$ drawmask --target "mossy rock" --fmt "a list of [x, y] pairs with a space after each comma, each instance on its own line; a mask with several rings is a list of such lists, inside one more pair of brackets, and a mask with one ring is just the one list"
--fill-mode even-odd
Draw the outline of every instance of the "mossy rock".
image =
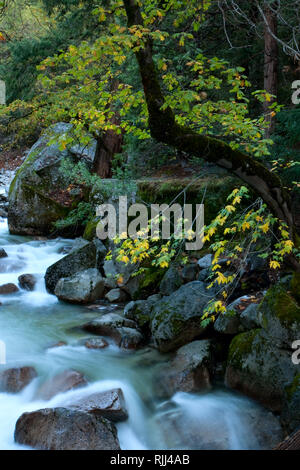
[[[266, 294], [259, 308], [259, 313], [261, 316], [261, 323], [268, 336], [281, 345], [291, 348], [292, 343], [300, 338], [300, 307], [296, 299], [292, 294], [293, 288], [288, 289], [286, 285], [280, 283], [271, 287]], [[292, 286], [294, 282], [294, 289], [298, 282], [292, 279]]]
[[9, 202], [8, 221], [10, 232], [14, 234], [27, 235], [49, 235], [53, 230], [53, 226], [55, 222], [67, 216], [85, 196], [80, 190], [71, 192], [67, 190], [69, 183], [60, 170], [61, 162], [65, 159], [70, 159], [74, 164], [78, 162], [79, 158], [84, 158], [80, 153], [80, 147], [76, 146], [69, 150], [61, 150], [57, 144], [49, 144], [53, 137], [57, 138], [70, 130], [70, 124], [58, 123], [48, 129], [33, 146], [24, 162], [17, 172], [9, 190]]
[[273, 411], [281, 412], [286, 404], [286, 387], [293, 381], [295, 376], [300, 373], [300, 366], [293, 364], [292, 359], [292, 354], [289, 350], [281, 348], [270, 338], [267, 337], [262, 328], [244, 333], [240, 334], [233, 339], [230, 346], [225, 381], [227, 386], [251, 397], [259, 401], [265, 406]]
[[300, 373], [295, 376], [293, 380], [286, 388], [286, 400], [282, 415], [282, 421], [288, 433], [292, 433], [293, 432], [300, 427]]
[[85, 227], [84, 234], [83, 232], [83, 237], [85, 240], [92, 241], [95, 237], [96, 239], [96, 231], [99, 220], [100, 219], [96, 218], [94, 219], [89, 221]]

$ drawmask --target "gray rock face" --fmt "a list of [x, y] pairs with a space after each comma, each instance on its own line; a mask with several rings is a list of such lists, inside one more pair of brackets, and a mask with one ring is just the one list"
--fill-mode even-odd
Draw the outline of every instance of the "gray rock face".
[[20, 276], [19, 275], [18, 280], [19, 284], [21, 288], [29, 291], [33, 291], [37, 281], [35, 277], [31, 274], [24, 274]]
[[197, 261], [199, 262], [197, 263], [200, 269], [203, 269], [211, 267], [213, 258], [213, 256], [212, 254], [208, 254], [206, 255]]
[[300, 373], [300, 365], [293, 364], [292, 359], [292, 352], [286, 349], [280, 348], [272, 338], [267, 338], [263, 330], [259, 329], [244, 333], [235, 337], [231, 343], [230, 348], [225, 380], [226, 385], [243, 393], [259, 401], [267, 408], [273, 411], [279, 412], [283, 409], [286, 399], [285, 395], [287, 386], [292, 383], [296, 375]]
[[192, 263], [194, 264], [189, 264], [187, 265], [182, 269], [181, 276], [184, 282], [190, 282], [195, 281], [199, 272], [199, 268], [198, 264]]
[[0, 372], [0, 391], [10, 393], [18, 393], [31, 383], [33, 379], [37, 377], [37, 371], [32, 367], [23, 367], [19, 368], [14, 368], [5, 370]]
[[287, 433], [292, 433], [297, 430], [300, 426], [300, 373], [294, 377], [294, 381], [285, 388], [286, 395], [281, 416], [281, 419], [285, 428], [289, 432]]
[[57, 284], [54, 292], [57, 297], [61, 300], [73, 303], [80, 303], [85, 304], [96, 300], [102, 298], [104, 291], [104, 280], [99, 271], [93, 267], [84, 271], [82, 271], [70, 277], [60, 279]]
[[177, 269], [173, 267], [172, 267], [168, 269], [163, 278], [160, 285], [160, 291], [162, 295], [169, 295], [178, 289], [183, 283], [182, 279]]
[[198, 281], [194, 281], [183, 286], [169, 296], [164, 297], [153, 305], [151, 309], [151, 330], [155, 345], [162, 352], [172, 351], [185, 344], [202, 334], [204, 330], [201, 326], [201, 318], [205, 307], [212, 296], [203, 283]]
[[211, 356], [211, 342], [208, 340], [199, 340], [188, 344], [180, 348], [172, 361], [160, 368], [158, 373], [154, 377], [156, 394], [160, 397], [170, 397], [179, 391], [186, 392], [194, 392], [208, 390], [211, 388], [210, 378]]
[[[75, 163], [82, 158], [82, 149], [74, 147], [74, 149], [61, 151], [58, 144], [47, 145], [54, 136], [58, 138], [62, 135], [70, 131], [71, 125], [63, 123], [58, 123], [48, 129], [33, 146], [30, 151], [23, 164], [17, 172], [9, 191], [9, 201], [8, 222], [11, 233], [30, 235], [48, 235], [52, 229], [53, 223], [67, 214], [83, 197], [78, 194], [74, 196], [64, 193], [64, 198], [62, 195], [63, 190], [67, 188], [68, 183], [65, 179], [63, 174], [59, 171], [62, 160], [66, 158]], [[87, 158], [83, 157], [88, 165], [92, 162]]]
[[126, 301], [127, 297], [126, 293], [122, 290], [118, 288], [116, 288], [111, 290], [106, 294], [105, 298], [112, 303], [117, 302], [117, 303]]
[[99, 268], [103, 262], [104, 258], [106, 254], [106, 250], [103, 244], [100, 240], [95, 240], [87, 245], [67, 255], [49, 267], [48, 268], [45, 275], [45, 282], [48, 291], [53, 294], [56, 286], [59, 280], [73, 275], [81, 271], [91, 268]]
[[81, 373], [73, 370], [66, 370], [55, 376], [46, 381], [39, 389], [37, 393], [37, 399], [49, 400], [59, 393], [63, 393], [77, 388], [82, 387], [87, 385], [87, 381]]
[[262, 327], [261, 326], [259, 311], [259, 304], [255, 303], [254, 302], [246, 306], [244, 302], [248, 301], [248, 296], [244, 296], [237, 299], [233, 302], [227, 307], [227, 313], [219, 315], [214, 325], [215, 330], [220, 333], [227, 335], [234, 335], [253, 329]]
[[63, 408], [56, 408], [52, 409], [44, 409], [29, 413], [25, 413], [17, 420], [15, 431], [15, 441], [20, 444], [25, 445], [42, 450], [120, 450], [120, 447], [115, 426], [103, 417], [81, 411]]
[[120, 347], [126, 349], [135, 349], [141, 346], [144, 340], [143, 336], [136, 328], [137, 324], [133, 321], [117, 314], [110, 313], [105, 315], [99, 319], [97, 319], [84, 325], [83, 324], [83, 329], [94, 334], [106, 336], [111, 337], [116, 343]]
[[125, 399], [123, 393], [121, 389], [113, 389], [103, 392], [95, 393], [70, 404], [68, 407], [81, 411], [91, 413], [96, 415], [101, 416], [111, 421], [115, 422], [124, 421], [128, 419], [128, 413], [126, 408]]

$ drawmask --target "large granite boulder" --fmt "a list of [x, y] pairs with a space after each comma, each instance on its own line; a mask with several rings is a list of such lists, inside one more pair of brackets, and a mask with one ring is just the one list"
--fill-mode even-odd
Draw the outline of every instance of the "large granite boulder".
[[103, 297], [104, 289], [104, 280], [97, 268], [90, 268], [75, 274], [69, 277], [60, 279], [56, 285], [54, 293], [61, 300], [72, 303], [85, 304], [94, 301]]
[[0, 392], [14, 393], [18, 393], [24, 389], [28, 385], [32, 382], [33, 379], [37, 377], [37, 371], [32, 367], [21, 367], [17, 368], [13, 368], [4, 370], [0, 372]]
[[49, 409], [51, 408], [23, 414], [17, 421], [15, 431], [15, 441], [20, 444], [32, 447], [41, 450], [120, 450], [120, 447], [117, 435], [117, 431], [113, 423], [98, 415], [72, 409], [60, 408]]
[[45, 281], [47, 290], [53, 295], [57, 284], [60, 279], [69, 277], [75, 274], [90, 268], [101, 268], [106, 254], [106, 249], [100, 240], [94, 240], [81, 248], [72, 252], [55, 263], [48, 268], [45, 275]]
[[48, 235], [53, 229], [53, 223], [67, 215], [83, 198], [82, 191], [66, 191], [69, 183], [60, 170], [62, 159], [68, 159], [73, 163], [84, 160], [89, 164], [93, 162], [96, 146], [93, 140], [90, 146], [85, 148], [79, 145], [75, 145], [71, 149], [61, 150], [58, 144], [50, 142], [54, 139], [58, 139], [70, 131], [71, 124], [59, 123], [48, 128], [38, 141], [34, 144], [24, 162], [17, 172], [15, 177], [11, 184], [9, 192], [9, 203], [8, 220], [10, 232], [15, 234], [34, 235]]
[[162, 352], [168, 352], [176, 349], [188, 343], [203, 334], [205, 330], [201, 325], [203, 311], [209, 300], [213, 298], [213, 294], [206, 287], [204, 283], [198, 281], [194, 281], [184, 285], [170, 295], [163, 297], [151, 306], [151, 331], [155, 346]]

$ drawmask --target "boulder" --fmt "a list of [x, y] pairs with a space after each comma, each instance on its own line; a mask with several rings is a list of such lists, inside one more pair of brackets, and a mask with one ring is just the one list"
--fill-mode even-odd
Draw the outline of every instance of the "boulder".
[[110, 290], [105, 296], [105, 297], [109, 302], [114, 303], [118, 303], [125, 302], [127, 298], [127, 294], [122, 290], [118, 288], [117, 288]]
[[290, 433], [300, 428], [300, 373], [295, 376], [293, 380], [285, 389], [285, 398], [282, 412], [281, 416], [281, 420], [286, 430]]
[[19, 289], [15, 284], [11, 283], [6, 283], [8, 284], [1, 285], [0, 288], [0, 295], [5, 295], [15, 293], [19, 291]]
[[13, 368], [5, 370], [0, 372], [0, 391], [10, 393], [18, 393], [24, 389], [28, 385], [32, 382], [33, 379], [37, 377], [37, 371], [32, 367], [22, 367], [18, 368]]
[[89, 349], [103, 349], [107, 347], [108, 347], [108, 342], [103, 338], [90, 338], [85, 340], [84, 341], [84, 346]]
[[89, 269], [79, 272], [67, 278], [61, 278], [56, 285], [54, 293], [61, 300], [73, 303], [84, 304], [95, 301], [96, 300], [102, 298], [104, 291], [104, 280], [97, 268], [89, 268]]
[[203, 311], [209, 300], [213, 298], [213, 294], [206, 287], [203, 282], [195, 281], [184, 285], [169, 296], [164, 297], [155, 303], [151, 308], [151, 331], [155, 346], [162, 352], [168, 352], [176, 349], [188, 343], [203, 334], [205, 330], [201, 325]]
[[17, 172], [10, 186], [9, 195], [8, 225], [11, 233], [23, 235], [48, 235], [53, 229], [53, 223], [67, 215], [83, 198], [81, 188], [74, 192], [67, 191], [69, 182], [60, 170], [61, 163], [65, 158], [75, 164], [80, 160], [86, 162], [87, 166], [91, 166], [95, 153], [95, 141], [91, 142], [90, 146], [85, 147], [88, 151], [79, 146], [74, 146], [70, 149], [61, 150], [58, 144], [49, 142], [58, 138], [69, 132], [72, 126], [65, 123], [58, 123], [48, 128], [30, 150], [24, 162]]
[[203, 269], [210, 268], [212, 264], [213, 256], [212, 254], [208, 254], [199, 259], [197, 263], [200, 269]]
[[7, 253], [6, 252], [2, 247], [0, 250], [0, 258], [4, 258], [8, 257]]
[[160, 284], [160, 291], [162, 295], [169, 295], [178, 289], [183, 283], [182, 279], [178, 271], [175, 267], [170, 267], [166, 272]]
[[120, 447], [115, 426], [103, 417], [93, 414], [72, 409], [60, 408], [44, 409], [28, 413], [24, 413], [17, 421], [14, 436], [17, 443], [42, 450], [120, 450]]
[[281, 412], [284, 407], [286, 399], [286, 387], [293, 382], [296, 375], [300, 373], [300, 365], [293, 364], [292, 359], [292, 352], [285, 348], [280, 348], [272, 338], [268, 338], [262, 328], [248, 332], [239, 334], [232, 340], [229, 351], [228, 363], [226, 371], [225, 382], [227, 386], [247, 395], [262, 403], [267, 408], [276, 412]]
[[199, 267], [196, 263], [192, 263], [184, 266], [181, 272], [181, 276], [184, 282], [191, 282], [197, 279], [197, 276], [199, 272]]
[[193, 392], [209, 390], [211, 387], [210, 375], [211, 363], [211, 344], [210, 340], [197, 340], [182, 347], [177, 351], [173, 360], [162, 366], [154, 378], [155, 384], [156, 395], [160, 397], [170, 397], [179, 391], [186, 392]]
[[116, 422], [124, 421], [128, 419], [128, 414], [123, 393], [121, 389], [114, 389], [106, 391], [95, 393], [79, 400], [71, 403], [68, 407], [79, 411], [91, 413], [96, 415], [101, 416], [111, 421]]
[[49, 379], [41, 385], [37, 393], [37, 399], [49, 400], [59, 393], [63, 393], [77, 388], [86, 386], [87, 382], [83, 375], [79, 372], [72, 370], [66, 370]]
[[81, 271], [91, 268], [100, 268], [104, 260], [106, 254], [106, 250], [103, 244], [100, 240], [94, 240], [94, 241], [73, 252], [62, 258], [47, 269], [45, 276], [45, 282], [48, 291], [53, 294], [56, 286], [59, 280], [73, 275]]
[[37, 281], [35, 277], [31, 274], [24, 274], [20, 276], [19, 275], [18, 280], [19, 284], [22, 289], [30, 291], [33, 291]]

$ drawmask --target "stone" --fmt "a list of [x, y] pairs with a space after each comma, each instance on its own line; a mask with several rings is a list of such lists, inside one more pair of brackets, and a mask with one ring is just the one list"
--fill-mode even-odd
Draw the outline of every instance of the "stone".
[[184, 282], [191, 282], [197, 279], [197, 276], [199, 272], [199, 268], [198, 264], [194, 263], [192, 263], [184, 266], [181, 272], [181, 276]]
[[169, 296], [165, 296], [151, 306], [151, 321], [150, 327], [155, 346], [162, 352], [170, 352], [190, 342], [204, 333], [205, 329], [201, 326], [201, 322], [203, 311], [209, 300], [213, 298], [213, 293], [208, 291], [204, 283], [198, 281], [194, 281], [184, 285]]
[[169, 295], [178, 289], [183, 283], [182, 279], [177, 269], [173, 267], [170, 267], [166, 272], [160, 284], [160, 291], [162, 295]]
[[58, 143], [49, 143], [53, 138], [57, 138], [69, 132], [72, 126], [66, 123], [58, 123], [49, 127], [32, 147], [23, 163], [16, 173], [9, 190], [9, 200], [8, 221], [10, 233], [21, 235], [49, 235], [53, 229], [53, 224], [63, 218], [83, 200], [84, 195], [79, 185], [75, 194], [67, 191], [69, 182], [60, 170], [62, 161], [66, 159], [75, 165], [78, 161], [86, 162], [87, 168], [91, 167], [91, 161], [86, 155], [82, 156], [82, 147], [61, 150]]
[[8, 393], [18, 393], [21, 391], [31, 383], [33, 379], [37, 377], [37, 371], [32, 367], [20, 367], [18, 368], [13, 368], [5, 370], [0, 372], [0, 391]]
[[93, 414], [72, 409], [60, 408], [49, 408], [28, 413], [24, 413], [17, 421], [14, 436], [17, 443], [41, 450], [120, 450], [120, 446], [117, 435], [117, 431], [113, 423], [100, 416]]
[[6, 252], [2, 247], [0, 250], [0, 258], [4, 258], [8, 257], [7, 253]]
[[211, 387], [211, 383], [210, 372], [212, 359], [211, 348], [211, 340], [198, 340], [190, 343], [178, 349], [175, 356], [171, 361], [159, 368], [159, 373], [154, 376], [154, 383], [156, 394], [161, 398], [172, 397], [177, 391], [188, 392], [208, 391]]
[[19, 284], [22, 289], [29, 291], [33, 291], [37, 282], [37, 280], [34, 275], [30, 274], [24, 274], [20, 276], [19, 275], [18, 280]]
[[103, 349], [107, 347], [108, 347], [108, 342], [103, 338], [90, 338], [84, 341], [84, 346], [89, 349]]
[[19, 289], [15, 284], [11, 283], [6, 283], [8, 284], [1, 285], [0, 288], [0, 295], [5, 295], [15, 293], [19, 291]]
[[73, 252], [62, 258], [47, 269], [45, 276], [46, 289], [53, 294], [56, 286], [59, 280], [73, 275], [81, 271], [91, 268], [101, 268], [106, 254], [106, 249], [100, 240], [94, 240], [94, 241]]
[[87, 381], [81, 373], [74, 370], [66, 370], [45, 381], [39, 389], [37, 393], [37, 399], [49, 400], [58, 394], [67, 392], [67, 391], [83, 387], [87, 385]]
[[116, 422], [124, 421], [128, 419], [128, 412], [126, 408], [125, 400], [122, 389], [113, 389], [107, 391], [95, 393], [71, 403], [71, 404], [66, 406], [69, 408], [75, 409], [79, 411], [86, 412], [98, 415], [103, 417], [111, 421]]
[[200, 269], [203, 269], [210, 268], [212, 264], [213, 256], [212, 254], [208, 254], [199, 259], [197, 263]]
[[56, 285], [54, 293], [61, 300], [73, 303], [84, 304], [89, 303], [102, 298], [104, 293], [104, 280], [97, 268], [91, 268], [77, 273], [72, 276], [65, 278], [61, 278]]
[[122, 290], [118, 288], [117, 288], [110, 290], [105, 296], [105, 297], [109, 302], [114, 303], [118, 303], [125, 302], [127, 298], [127, 294]]

